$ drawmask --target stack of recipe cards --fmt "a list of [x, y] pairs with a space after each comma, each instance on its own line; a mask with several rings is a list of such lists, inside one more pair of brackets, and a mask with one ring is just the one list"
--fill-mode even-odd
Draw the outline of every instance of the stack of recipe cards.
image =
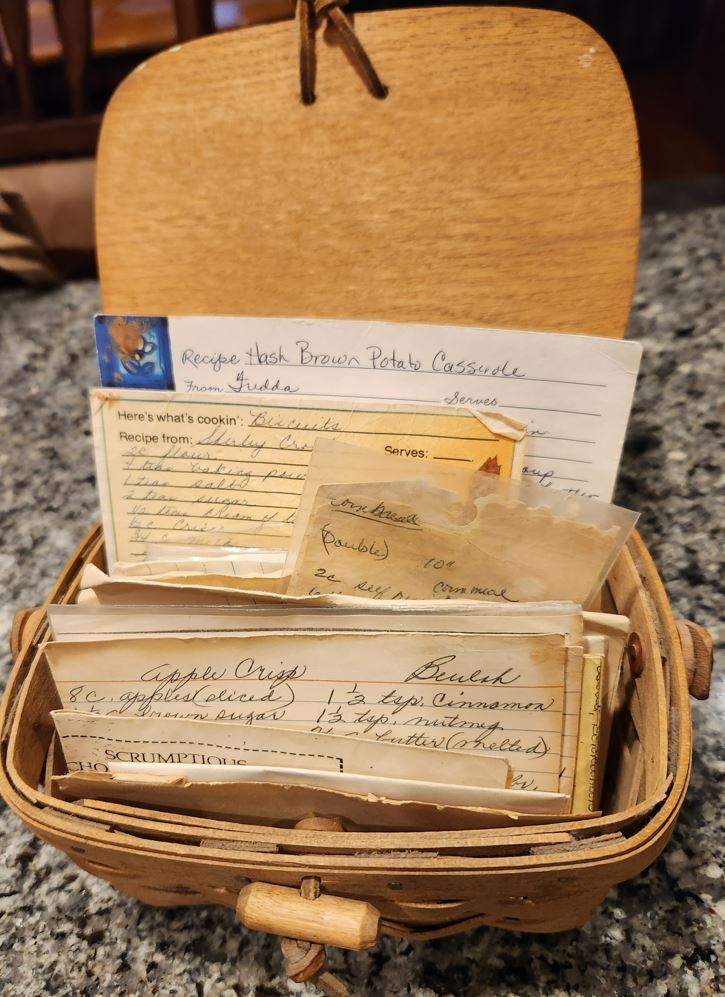
[[87, 566], [77, 605], [49, 609], [53, 638], [44, 649], [62, 708], [53, 713], [67, 772], [54, 777], [55, 790], [67, 795], [119, 799], [247, 820], [294, 820], [312, 809], [374, 827], [504, 826], [513, 820], [534, 823], [597, 810], [628, 625], [625, 617], [595, 612], [600, 589], [637, 516], [609, 504], [640, 354], [634, 344], [548, 334], [349, 323], [100, 316], [96, 327], [103, 386], [90, 392], [107, 567]]

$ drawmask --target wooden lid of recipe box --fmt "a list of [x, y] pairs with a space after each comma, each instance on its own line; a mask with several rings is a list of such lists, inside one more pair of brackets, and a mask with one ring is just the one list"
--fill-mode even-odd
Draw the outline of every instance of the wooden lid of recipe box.
[[132, 73], [115, 94], [105, 118], [99, 149], [96, 208], [98, 250], [104, 309], [126, 313], [280, 315], [482, 325], [622, 336], [630, 307], [637, 253], [640, 205], [640, 172], [635, 121], [627, 88], [614, 56], [594, 30], [573, 18], [549, 11], [461, 7], [358, 14], [354, 26], [390, 94], [384, 100], [372, 97], [329, 31], [317, 33], [316, 103], [306, 107], [300, 100], [298, 53], [293, 24], [284, 22], [206, 37], [158, 55]]

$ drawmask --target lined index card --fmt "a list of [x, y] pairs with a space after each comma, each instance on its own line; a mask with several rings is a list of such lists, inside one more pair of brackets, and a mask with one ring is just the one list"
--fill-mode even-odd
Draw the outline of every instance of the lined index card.
[[315, 441], [320, 438], [343, 440], [382, 452], [404, 454], [426, 463], [478, 470], [495, 461], [501, 475], [509, 476], [518, 472], [525, 425], [460, 408], [402, 403], [344, 403], [326, 399], [288, 400], [266, 396], [200, 396], [145, 390], [96, 389], [90, 393], [98, 483], [108, 564], [144, 559], [147, 542], [281, 548], [290, 536]]
[[170, 347], [176, 389], [191, 392], [232, 392], [241, 398], [254, 391], [290, 398], [324, 394], [332, 398], [389, 400], [456, 405], [508, 413], [529, 425], [522, 474], [544, 486], [604, 500], [611, 500], [641, 357], [641, 346], [637, 343], [592, 336], [417, 324], [285, 318], [173, 316], [164, 321], [163, 337]]

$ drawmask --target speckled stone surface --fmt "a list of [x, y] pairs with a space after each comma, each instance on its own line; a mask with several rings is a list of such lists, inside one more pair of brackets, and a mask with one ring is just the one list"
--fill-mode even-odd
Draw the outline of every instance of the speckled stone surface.
[[[385, 938], [372, 953], [334, 953], [331, 962], [358, 994], [452, 997], [559, 995], [647, 997], [725, 993], [723, 937], [723, 719], [725, 676], [719, 673], [709, 703], [693, 705], [695, 744], [692, 784], [672, 841], [661, 859], [644, 874], [614, 890], [583, 929], [552, 936], [529, 936], [486, 928], [439, 942], [413, 944]], [[650, 217], [644, 224], [641, 263], [629, 334], [645, 344], [644, 362], [621, 472], [617, 500], [642, 511], [640, 527], [666, 581], [675, 611], [708, 626], [716, 637], [722, 638], [721, 527], [724, 507], [722, 418], [725, 393], [725, 271], [723, 267], [724, 208]], [[151, 909], [124, 897], [103, 882], [80, 871], [60, 853], [39, 844], [6, 808], [0, 814], [0, 992], [6, 997], [97, 995], [136, 997], [268, 997], [305, 991], [285, 980], [277, 940], [245, 932], [223, 908]], [[12, 291], [0, 294], [1, 513], [2, 647], [14, 608], [35, 604], [45, 592], [97, 511], [85, 392], [98, 376], [90, 351], [90, 318], [98, 303], [95, 283], [73, 283], [53, 292]], [[0, 673], [3, 683], [9, 665], [5, 656]]]

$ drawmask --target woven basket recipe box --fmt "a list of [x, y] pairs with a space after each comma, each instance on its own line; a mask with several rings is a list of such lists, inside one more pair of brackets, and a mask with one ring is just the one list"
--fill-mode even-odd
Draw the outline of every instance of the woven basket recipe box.
[[[559, 931], [580, 926], [613, 885], [640, 872], [660, 854], [670, 835], [687, 788], [691, 749], [688, 672], [680, 637], [702, 643], [704, 632], [693, 624], [675, 623], [658, 574], [640, 539], [634, 535], [612, 571], [607, 588], [612, 610], [628, 615], [641, 644], [624, 664], [631, 708], [616, 724], [608, 780], [612, 813], [595, 818], [511, 829], [375, 832], [346, 820], [347, 831], [324, 821], [305, 826], [305, 805], [295, 812], [294, 793], [286, 800], [280, 787], [270, 787], [269, 823], [246, 823], [242, 812], [234, 820], [184, 815], [150, 803], [134, 806], [119, 802], [67, 802], [49, 795], [50, 776], [60, 770], [49, 711], [60, 706], [40, 645], [48, 630], [43, 608], [17, 615], [13, 638], [16, 661], [3, 704], [2, 772], [0, 786], [8, 803], [37, 836], [63, 850], [77, 864], [145, 902], [156, 905], [219, 903], [235, 908], [242, 888], [249, 883], [277, 884], [298, 890], [302, 879], [317, 879], [325, 895], [363, 900], [380, 913], [382, 930], [407, 937], [431, 938], [485, 924], [534, 931]], [[80, 546], [48, 599], [53, 603], [73, 602], [83, 565], [102, 561], [102, 538], [96, 527]], [[358, 948], [355, 933], [338, 935], [339, 925], [284, 923], [273, 906], [258, 928]], [[706, 655], [690, 658], [690, 681], [702, 683], [706, 675]], [[364, 923], [370, 912], [363, 904], [355, 915]], [[664, 781], [657, 780], [660, 767], [667, 773]]]
[[[316, 103], [300, 103], [297, 54], [288, 22], [198, 40], [157, 57], [123, 83], [107, 112], [99, 150], [97, 216], [99, 263], [105, 310], [118, 313], [280, 315], [414, 321], [622, 335], [631, 301], [639, 219], [639, 168], [632, 110], [620, 70], [602, 40], [580, 21], [548, 12], [484, 7], [360, 14], [354, 26], [390, 92], [384, 100], [371, 97], [337, 45], [317, 43]], [[92, 873], [150, 905], [219, 904], [235, 908], [245, 925], [296, 939], [285, 952], [293, 979], [317, 978], [324, 958], [319, 945], [370, 947], [381, 931], [410, 938], [434, 938], [485, 924], [526, 931], [559, 931], [580, 926], [613, 885], [637, 874], [660, 854], [672, 831], [688, 785], [692, 744], [688, 690], [706, 697], [711, 660], [707, 632], [674, 618], [659, 576], [641, 539], [635, 533], [616, 562], [602, 594], [602, 609], [628, 615], [632, 628], [606, 774], [602, 816], [579, 820], [552, 818], [534, 826], [476, 827], [464, 811], [452, 830], [382, 829], [379, 804], [333, 792], [318, 793], [314, 817], [300, 787], [256, 786], [249, 813], [242, 798], [217, 798], [200, 813], [185, 805], [184, 792], [170, 787], [135, 799], [59, 797], [50, 778], [65, 771], [49, 712], [60, 705], [41, 647], [49, 629], [43, 608], [17, 614], [13, 633], [14, 668], [3, 700], [0, 791], [31, 831]], [[84, 565], [105, 563], [100, 527], [95, 527], [70, 559], [47, 602], [73, 603]]]

